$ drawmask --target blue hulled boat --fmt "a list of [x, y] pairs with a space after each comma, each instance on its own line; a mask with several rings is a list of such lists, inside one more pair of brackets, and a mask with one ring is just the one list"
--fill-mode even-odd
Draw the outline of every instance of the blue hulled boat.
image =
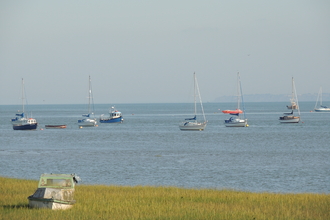
[[101, 115], [99, 120], [101, 124], [102, 123], [122, 123], [124, 119], [123, 118], [122, 113], [116, 110], [114, 106], [109, 110], [109, 116], [104, 116], [104, 114]]
[[20, 113], [16, 113], [16, 117], [11, 119], [11, 121], [14, 130], [33, 130], [37, 129], [37, 126], [38, 124], [35, 118], [29, 118], [25, 117], [24, 106], [24, 98], [25, 100], [24, 93], [24, 81], [22, 78], [22, 112]]

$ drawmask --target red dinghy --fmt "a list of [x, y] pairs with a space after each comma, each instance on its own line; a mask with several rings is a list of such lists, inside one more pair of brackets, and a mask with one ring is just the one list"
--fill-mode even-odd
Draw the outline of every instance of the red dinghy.
[[243, 113], [243, 111], [239, 109], [235, 109], [237, 110], [223, 110], [222, 112], [226, 114], [239, 114]]

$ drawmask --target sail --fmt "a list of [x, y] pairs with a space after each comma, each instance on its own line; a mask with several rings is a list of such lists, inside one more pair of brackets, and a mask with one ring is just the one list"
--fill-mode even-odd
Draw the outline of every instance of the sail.
[[196, 120], [196, 116], [195, 114], [194, 118], [188, 118], [184, 120]]

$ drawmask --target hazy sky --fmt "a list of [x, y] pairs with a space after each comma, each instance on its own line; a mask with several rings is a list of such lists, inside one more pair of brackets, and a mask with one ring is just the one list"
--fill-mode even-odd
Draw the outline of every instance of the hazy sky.
[[281, 0], [275, 1], [253, 0], [246, 1], [240, 0], [227, 1], [223, 0], [209, 1], [184, 0], [176, 1], [168, 0], [164, 1], [126, 0], [122, 1], [102, 0], [97, 1], [71, 0], [44, 1], [2, 0], [0, 4], [0, 104], [20, 104], [21, 77], [25, 79], [25, 87], [29, 104], [66, 104], [87, 103], [88, 87], [88, 76], [91, 76], [95, 103], [131, 103], [188, 102], [191, 96], [193, 73], [196, 72], [203, 102], [211, 102], [220, 96], [236, 94], [236, 73], [240, 72], [244, 94], [286, 94], [291, 92], [291, 77], [294, 77], [298, 93], [317, 93], [321, 85], [324, 93], [330, 93], [330, 0]]

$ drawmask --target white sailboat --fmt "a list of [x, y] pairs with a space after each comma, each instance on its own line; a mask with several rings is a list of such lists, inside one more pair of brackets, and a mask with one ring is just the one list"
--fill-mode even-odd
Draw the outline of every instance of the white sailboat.
[[36, 120], [37, 119], [26, 117], [25, 112], [24, 103], [25, 98], [25, 94], [24, 81], [22, 77], [22, 109], [21, 113], [16, 113], [16, 117], [12, 119], [11, 120], [12, 125], [14, 130], [33, 130], [37, 129], [37, 126], [38, 124]]
[[[295, 102], [295, 106], [297, 106], [289, 113], [283, 113], [283, 116], [279, 117], [280, 122], [283, 123], [299, 123], [300, 119], [300, 113], [298, 100], [297, 96], [296, 91], [294, 80], [293, 76], [292, 79], [292, 87], [293, 95], [293, 99], [292, 99], [291, 98], [291, 103], [294, 98]], [[295, 116], [294, 113], [294, 109], [298, 110], [298, 116]]]
[[[241, 84], [240, 77], [239, 73], [237, 73], [237, 109], [235, 110], [227, 110], [222, 112], [224, 113], [228, 113], [231, 115], [233, 115], [227, 120], [225, 120], [225, 126], [228, 127], [248, 127], [247, 120], [245, 114], [244, 106], [243, 105], [243, 110], [244, 111], [240, 110], [240, 104], [244, 105], [243, 99], [242, 90]], [[244, 118], [243, 120], [240, 116], [240, 113], [244, 113]]]
[[[91, 82], [91, 78], [89, 75], [89, 87], [88, 104], [88, 113], [81, 116], [86, 117], [83, 119], [78, 120], [78, 124], [79, 128], [88, 127], [92, 127], [97, 126], [97, 121], [94, 115], [94, 105], [92, 91]], [[91, 103], [93, 108], [92, 110], [91, 108]], [[92, 104], [91, 102], [92, 100]]]
[[291, 100], [290, 98], [291, 105], [288, 105], [287, 108], [289, 109], [298, 110], [299, 108], [298, 102], [295, 89], [294, 86], [294, 82], [292, 77], [292, 87]]
[[[207, 122], [205, 116], [201, 98], [199, 89], [197, 81], [196, 75], [194, 72], [194, 117], [192, 118], [188, 118], [183, 122], [179, 125], [180, 130], [185, 131], [201, 131], [205, 129]], [[196, 96], [196, 92], [198, 93], [199, 101], [200, 101], [201, 109], [204, 120], [204, 122], [198, 122], [197, 119], [197, 113]]]
[[322, 87], [320, 87], [316, 103], [314, 109], [315, 112], [330, 112], [330, 108], [324, 105], [323, 106], [322, 99]]

